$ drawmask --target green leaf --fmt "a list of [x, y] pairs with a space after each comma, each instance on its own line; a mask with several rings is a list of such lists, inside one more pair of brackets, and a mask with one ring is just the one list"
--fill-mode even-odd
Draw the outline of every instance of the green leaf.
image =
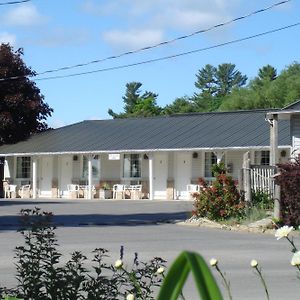
[[182, 290], [188, 276], [191, 271], [193, 276], [197, 289], [199, 293], [200, 299], [207, 300], [222, 300], [223, 298], [220, 291], [218, 286], [210, 270], [203, 258], [199, 254], [192, 252], [184, 251], [179, 255], [171, 266], [167, 275], [164, 280], [163, 284], [160, 290], [157, 300], [163, 300], [167, 299], [172, 300], [177, 300]]

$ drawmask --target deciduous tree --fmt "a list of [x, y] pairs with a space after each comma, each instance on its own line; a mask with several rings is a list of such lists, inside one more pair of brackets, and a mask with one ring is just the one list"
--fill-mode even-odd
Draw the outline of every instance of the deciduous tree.
[[6, 143], [14, 143], [26, 138], [33, 133], [46, 130], [48, 127], [45, 121], [50, 114], [54, 111], [44, 101], [44, 97], [35, 83], [28, 77], [35, 75], [35, 73], [30, 67], [26, 66], [22, 59], [23, 53], [22, 49], [15, 50], [8, 44], [1, 44], [0, 47], [0, 145]]

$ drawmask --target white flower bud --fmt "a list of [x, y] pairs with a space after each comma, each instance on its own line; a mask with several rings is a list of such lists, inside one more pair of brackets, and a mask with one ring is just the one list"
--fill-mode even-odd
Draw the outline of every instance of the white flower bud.
[[159, 267], [156, 272], [158, 274], [163, 274], [165, 270], [165, 268], [163, 267]]
[[120, 259], [119, 259], [115, 262], [114, 267], [116, 268], [118, 268], [116, 269], [122, 268], [123, 265], [123, 261]]
[[129, 294], [126, 296], [126, 300], [134, 300], [135, 298], [133, 294]]
[[300, 251], [298, 251], [294, 253], [291, 261], [291, 265], [294, 266], [300, 266]]
[[252, 268], [256, 268], [258, 266], [258, 262], [257, 261], [253, 259], [254, 260], [251, 260], [250, 264]]
[[218, 264], [218, 260], [214, 258], [211, 258], [209, 262], [212, 267], [213, 265], [213, 267], [217, 265]]

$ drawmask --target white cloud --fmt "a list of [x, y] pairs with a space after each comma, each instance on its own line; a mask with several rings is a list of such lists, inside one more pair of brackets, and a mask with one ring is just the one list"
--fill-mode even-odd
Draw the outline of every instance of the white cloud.
[[31, 26], [40, 24], [45, 22], [46, 18], [41, 15], [33, 4], [30, 3], [26, 4], [20, 5], [15, 8], [14, 8], [7, 12], [7, 14], [2, 18], [2, 22], [7, 25], [16, 26]]
[[128, 30], [124, 31], [120, 30], [113, 30], [105, 32], [103, 35], [104, 40], [116, 47], [123, 47], [131, 49], [134, 49], [155, 44], [161, 42], [163, 38], [163, 34], [161, 30], [141, 29], [137, 29], [133, 30]]
[[0, 32], [0, 44], [3, 43], [8, 43], [13, 46], [15, 46], [16, 42], [16, 36], [7, 32]]
[[47, 34], [39, 34], [34, 37], [30, 36], [21, 40], [22, 44], [29, 45], [39, 45], [45, 47], [60, 47], [73, 45], [77, 46], [84, 45], [88, 41], [90, 37], [89, 33], [85, 30], [81, 29], [70, 29], [59, 27], [47, 30]]
[[[227, 21], [236, 16], [236, 11], [240, 8], [241, 0], [212, 0], [208, 1], [188, 0], [124, 0], [106, 1], [86, 0], [82, 8], [84, 12], [100, 16], [107, 19], [109, 23], [113, 24], [111, 29], [102, 33], [104, 40], [113, 46], [119, 45], [123, 45], [131, 49], [142, 46], [149, 45], [161, 41], [163, 37], [172, 37], [185, 33], [189, 33], [198, 30], [202, 30], [222, 22]], [[210, 35], [215, 39], [218, 33], [221, 39], [224, 31], [230, 31], [230, 28], [223, 28], [214, 30]]]

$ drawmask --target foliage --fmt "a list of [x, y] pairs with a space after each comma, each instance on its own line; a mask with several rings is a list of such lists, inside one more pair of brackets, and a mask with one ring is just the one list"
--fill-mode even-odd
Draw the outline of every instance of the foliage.
[[219, 108], [219, 110], [253, 109], [266, 108], [282, 108], [300, 98], [300, 64], [296, 62], [288, 66], [278, 75], [276, 69], [269, 65], [262, 67], [264, 68], [259, 69], [258, 76], [253, 79], [246, 87], [233, 89], [232, 93], [224, 98], [223, 97], [222, 103]]
[[235, 70], [236, 65], [229, 63], [224, 63], [215, 67], [209, 64], [208, 64], [203, 68], [196, 73], [197, 80], [195, 83], [196, 88], [200, 89], [200, 93], [196, 93], [193, 100], [198, 106], [201, 111], [216, 111], [222, 103], [222, 98], [231, 93], [233, 89], [238, 88], [246, 84], [247, 76], [242, 75], [241, 71]]
[[222, 162], [218, 164], [214, 164], [212, 167], [212, 172], [213, 176], [216, 176], [222, 174], [226, 174], [226, 167], [224, 163]]
[[[18, 246], [15, 251], [17, 260], [16, 265], [18, 285], [12, 289], [0, 288], [0, 296], [9, 295], [26, 300], [35, 299], [44, 300], [57, 299], [55, 300], [104, 299], [124, 299], [128, 293], [135, 293], [135, 299], [153, 299], [154, 290], [160, 286], [162, 279], [162, 275], [157, 272], [160, 267], [164, 267], [165, 261], [157, 257], [148, 262], [140, 262], [136, 253], [132, 267], [129, 271], [124, 267], [119, 268], [105, 262], [108, 257], [108, 251], [102, 248], [98, 248], [93, 251], [94, 256], [93, 261], [92, 270], [86, 269], [85, 264], [88, 258], [79, 251], [73, 251], [70, 258], [64, 265], [61, 261], [62, 255], [57, 249], [58, 244], [55, 234], [55, 228], [52, 224], [52, 213], [42, 212], [37, 208], [32, 210], [28, 209], [21, 211], [23, 229], [20, 231], [25, 240], [24, 246]], [[123, 249], [122, 247], [121, 258], [123, 255]]]
[[266, 210], [275, 208], [274, 207], [274, 201], [270, 196], [269, 194], [261, 190], [257, 190], [259, 191], [252, 191], [251, 194], [251, 205], [256, 208]]
[[54, 111], [44, 102], [44, 97], [42, 96], [38, 87], [27, 77], [35, 75], [35, 72], [30, 68], [26, 66], [22, 59], [23, 53], [22, 49], [15, 50], [8, 44], [0, 44], [0, 78], [19, 77], [15, 79], [0, 80], [0, 145], [4, 143], [14, 143], [24, 139], [33, 133], [45, 130], [48, 128], [45, 122], [46, 118]]
[[279, 164], [279, 175], [275, 177], [275, 181], [280, 187], [281, 192], [280, 203], [280, 218], [284, 224], [293, 226], [300, 225], [300, 155], [298, 157], [288, 162], [283, 164]]
[[163, 108], [163, 114], [169, 115], [179, 113], [188, 113], [197, 112], [197, 107], [195, 104], [189, 97], [186, 96], [181, 98], [176, 98], [171, 104], [167, 105]]
[[220, 221], [221, 220], [227, 220], [230, 218], [237, 218], [239, 219], [243, 217], [245, 213], [245, 203], [241, 195], [238, 191], [235, 183], [232, 178], [226, 174], [222, 173], [216, 175], [216, 179], [213, 182], [211, 186], [204, 185], [201, 189], [200, 193], [196, 195], [194, 204], [195, 210], [195, 214], [199, 217], [206, 217], [212, 220]]
[[124, 97], [123, 95], [124, 107], [124, 113], [116, 113], [111, 109], [108, 110], [108, 114], [115, 118], [141, 117], [154, 116], [159, 115], [162, 109], [157, 105], [156, 100], [158, 95], [152, 92], [145, 91], [142, 95], [140, 89], [143, 83], [137, 82], [131, 82], [126, 84], [126, 92]]
[[182, 294], [182, 290], [190, 271], [193, 275], [194, 279], [200, 298], [204, 300], [214, 300], [223, 299], [221, 293], [217, 284], [211, 272], [203, 258], [198, 254], [193, 252], [183, 251], [176, 259], [171, 266], [167, 275], [164, 280], [163, 284], [160, 290], [157, 300], [176, 300]]

